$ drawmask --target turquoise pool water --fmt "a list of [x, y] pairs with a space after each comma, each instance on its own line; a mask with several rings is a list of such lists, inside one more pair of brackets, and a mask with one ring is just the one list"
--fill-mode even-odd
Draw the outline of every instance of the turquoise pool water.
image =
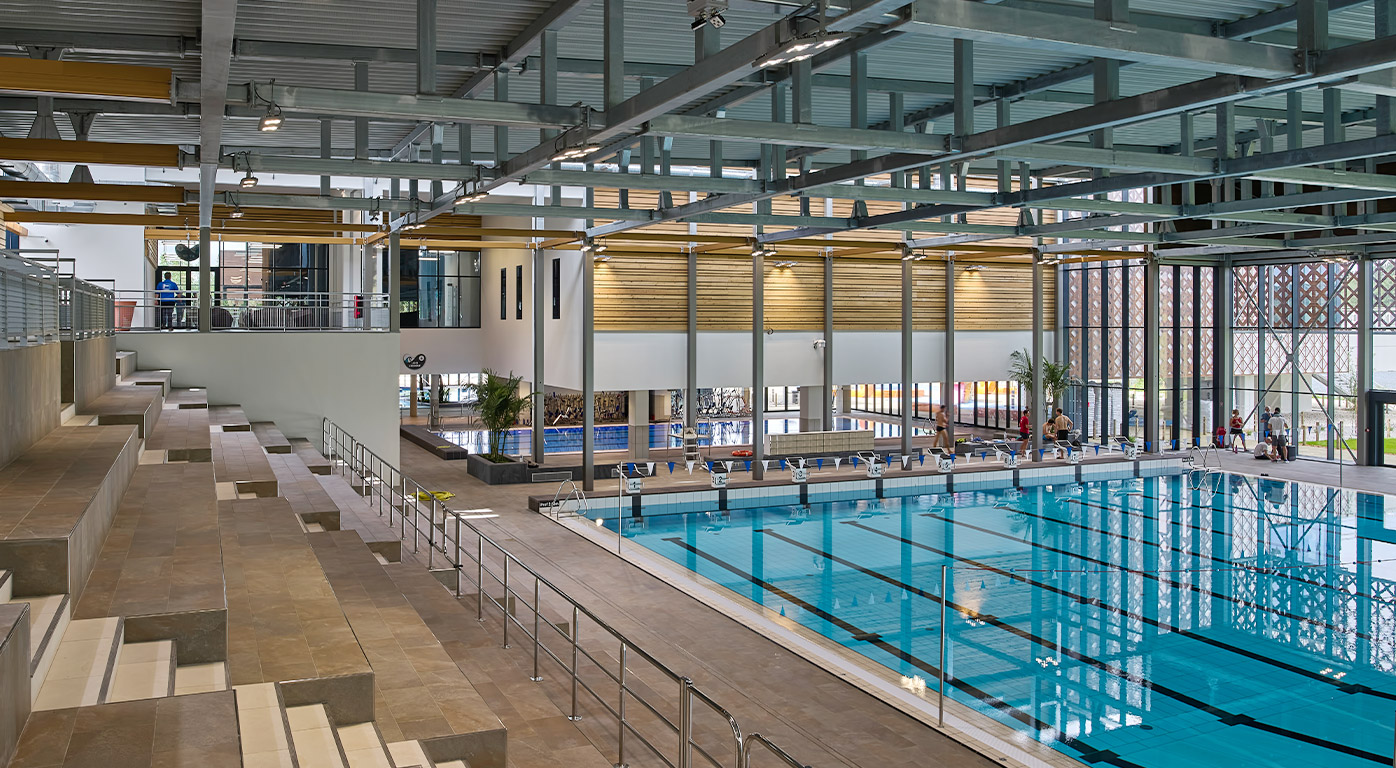
[[879, 662], [934, 704], [940, 641], [941, 565], [950, 566], [947, 602], [947, 695], [1087, 764], [1145, 768], [1392, 765], [1396, 688], [1396, 514], [1386, 497], [1238, 475], [1214, 475], [1195, 490], [1187, 476], [1133, 479], [684, 514], [652, 514], [624, 520], [626, 537], [742, 596]]

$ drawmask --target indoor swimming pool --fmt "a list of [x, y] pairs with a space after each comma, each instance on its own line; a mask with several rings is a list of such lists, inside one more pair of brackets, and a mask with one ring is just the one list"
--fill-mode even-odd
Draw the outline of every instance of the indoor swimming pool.
[[[747, 445], [751, 443], [751, 419], [736, 419], [700, 423], [700, 446], [718, 446]], [[583, 427], [579, 426], [546, 427], [544, 439], [546, 453], [582, 452]], [[595, 451], [627, 450], [629, 437], [629, 427], [624, 425], [605, 425], [595, 427]], [[873, 430], [876, 437], [898, 437], [901, 433], [900, 425], [881, 421], [840, 417], [835, 419], [835, 430]], [[487, 447], [487, 433], [482, 430], [444, 430], [436, 433], [453, 443], [476, 453], [484, 453]], [[681, 446], [681, 436], [669, 423], [649, 425], [650, 448], [676, 448]], [[509, 430], [503, 448], [507, 454], [518, 456], [531, 455], [531, 428]], [[767, 434], [799, 433], [799, 418], [774, 418], [765, 420]], [[917, 428], [915, 434], [929, 434], [926, 430]]]
[[1084, 763], [1142, 768], [1391, 765], [1396, 707], [1396, 516], [1383, 496], [1238, 475], [1209, 474], [1003, 488], [674, 514], [646, 504], [644, 516], [625, 518], [626, 538], [762, 607], [777, 621], [801, 626], [875, 661], [935, 710], [941, 652], [941, 594], [946, 593], [946, 696]]

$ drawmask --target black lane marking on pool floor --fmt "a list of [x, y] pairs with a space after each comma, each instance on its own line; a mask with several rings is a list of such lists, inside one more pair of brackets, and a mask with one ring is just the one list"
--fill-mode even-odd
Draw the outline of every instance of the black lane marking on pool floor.
[[[1380, 698], [1396, 701], [1396, 695], [1368, 688], [1354, 691], [1354, 686], [1337, 679], [1247, 650], [1125, 609], [1113, 606], [1095, 598], [1090, 598], [1024, 577], [1019, 574], [995, 569], [998, 572], [1025, 583], [1069, 597], [1079, 603], [1091, 605], [1125, 617], [1141, 621], [1156, 627], [1295, 674], [1336, 687], [1347, 693], [1367, 693]], [[1157, 575], [1035, 542], [1028, 542], [1032, 547], [1145, 577], [1159, 582]], [[932, 513], [921, 513], [921, 516], [943, 521], [1018, 543], [1024, 542], [1008, 534]], [[1236, 603], [1236, 599], [1211, 591], [1210, 596]], [[977, 567], [994, 569], [987, 564], [977, 563]], [[1276, 615], [1293, 618], [1284, 613], [1272, 611]], [[1194, 586], [1192, 591], [1203, 593], [1201, 589]], [[979, 562], [966, 559], [967, 564]], [[1037, 516], [1032, 513], [1022, 512], [1030, 516]], [[1169, 585], [1177, 585], [1170, 580]], [[1309, 619], [1298, 619], [1305, 622]]]
[[[1285, 611], [1264, 606], [1258, 603], [1250, 604], [1224, 593], [1209, 589], [1205, 590], [1199, 585], [1185, 585], [1170, 579], [1160, 579], [1157, 575], [1142, 571], [1136, 571], [1120, 565], [1093, 559], [1083, 555], [1068, 553], [1030, 542], [1033, 546], [1065, 554], [1112, 568], [1139, 574], [1158, 582], [1179, 589], [1186, 589], [1199, 594], [1205, 594], [1244, 607], [1250, 606], [1270, 614], [1302, 623], [1318, 625], [1338, 634], [1355, 636], [1364, 639], [1372, 639], [1364, 633], [1339, 627], [1322, 620], [1299, 616]], [[1009, 510], [1029, 516], [1074, 527], [1094, 533], [1101, 533], [1128, 541], [1135, 541], [1122, 534], [1106, 530], [1098, 530], [1070, 521], [1053, 518], [1048, 518], [1016, 508], [1002, 507]], [[1079, 500], [1077, 504], [1109, 510], [1113, 508]], [[1162, 548], [1154, 542], [1139, 541], [1135, 543], [1148, 544]], [[958, 525], [970, 525], [951, 520]], [[922, 516], [932, 516], [929, 512]]]
[[[793, 604], [833, 624], [854, 637], [872, 634], [724, 560], [692, 546], [679, 537], [669, 537], [662, 540], [676, 545]], [[969, 683], [947, 676], [946, 684], [958, 689], [1031, 728], [1037, 731], [1054, 730], [1052, 726]], [[935, 678], [939, 672], [938, 667], [879, 638], [868, 642], [892, 656], [905, 661]], [[1095, 749], [1083, 741], [1064, 737], [1059, 741], [1084, 754], [1105, 754], [1109, 752]], [[1136, 763], [1114, 756], [1101, 760], [1121, 768], [1144, 768]], [[938, 600], [917, 587], [905, 586], [907, 590], [929, 599]], [[947, 602], [947, 607], [955, 604]]]
[[[1347, 745], [1334, 742], [1252, 720], [1243, 720], [1246, 716], [1232, 713], [1164, 685], [1123, 670], [1116, 666], [1042, 638], [1008, 623], [993, 615], [970, 610], [947, 600], [946, 605], [973, 614], [976, 619], [1032, 642], [1044, 648], [1056, 651], [1119, 678], [1156, 692], [1214, 716], [1224, 722], [1229, 718], [1241, 724], [1338, 752], [1387, 765], [1391, 758]], [[864, 530], [988, 570], [1012, 576], [1009, 572], [942, 551], [923, 543], [906, 539], [898, 535], [878, 530], [851, 520], [842, 523]], [[900, 583], [896, 580], [805, 544], [768, 532], [797, 546], [885, 581]]]
[[[1211, 555], [1205, 555], [1214, 562], [1223, 563], [1229, 567], [1244, 570], [1258, 574], [1275, 576], [1318, 588], [1331, 590], [1346, 596], [1353, 596], [1374, 600], [1382, 599], [1359, 591], [1350, 592], [1342, 588], [1319, 581], [1305, 578], [1295, 575], [1288, 569], [1277, 569], [1256, 567], [1239, 564]], [[1116, 512], [1146, 520], [1150, 519], [1138, 511], [1102, 503], [1066, 498], [1065, 502], [1111, 512]], [[1196, 525], [1174, 521], [1170, 519], [1167, 524], [1177, 527], [1187, 528], [1203, 535], [1215, 535], [1217, 531], [1210, 531]], [[1065, 520], [1028, 512], [1022, 513], [1048, 521], [1072, 525], [1076, 524]], [[1190, 553], [1180, 549], [1168, 548], [1173, 551], [1190, 556], [1205, 557], [1200, 553]], [[1206, 507], [1178, 505], [1179, 510], [1194, 509], [1217, 509]], [[1118, 537], [1123, 535], [1108, 531], [1098, 531], [1088, 528], [1091, 532], [1102, 532]], [[1228, 539], [1237, 538], [1233, 532], [1223, 532]], [[1163, 548], [1159, 543], [1143, 541], [1143, 543]], [[1153, 497], [1139, 494], [1145, 498], [1155, 499]]]

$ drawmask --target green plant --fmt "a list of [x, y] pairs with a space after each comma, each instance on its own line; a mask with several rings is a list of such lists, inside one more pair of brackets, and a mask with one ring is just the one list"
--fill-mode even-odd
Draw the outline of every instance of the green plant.
[[[1041, 366], [1042, 383], [1046, 398], [1045, 406], [1049, 409], [1058, 406], [1062, 397], [1070, 386], [1079, 384], [1078, 380], [1071, 376], [1068, 364], [1043, 360]], [[1033, 366], [1031, 354], [1027, 349], [1013, 351], [1010, 355], [1008, 375], [1009, 380], [1019, 385], [1026, 393], [1030, 401], [1034, 398]]]
[[479, 384], [470, 385], [470, 390], [474, 393], [480, 421], [487, 431], [489, 450], [484, 457], [497, 463], [512, 460], [502, 451], [507, 430], [516, 424], [520, 415], [531, 405], [534, 394], [524, 396], [520, 394], [521, 376], [510, 375], [502, 376], [486, 369]]

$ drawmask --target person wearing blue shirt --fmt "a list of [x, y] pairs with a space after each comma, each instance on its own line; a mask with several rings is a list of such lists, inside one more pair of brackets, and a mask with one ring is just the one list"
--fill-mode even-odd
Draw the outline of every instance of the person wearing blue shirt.
[[157, 284], [157, 296], [159, 320], [159, 328], [168, 330], [173, 327], [174, 312], [177, 302], [178, 286], [171, 278], [171, 272], [167, 271], [163, 273], [163, 280]]

